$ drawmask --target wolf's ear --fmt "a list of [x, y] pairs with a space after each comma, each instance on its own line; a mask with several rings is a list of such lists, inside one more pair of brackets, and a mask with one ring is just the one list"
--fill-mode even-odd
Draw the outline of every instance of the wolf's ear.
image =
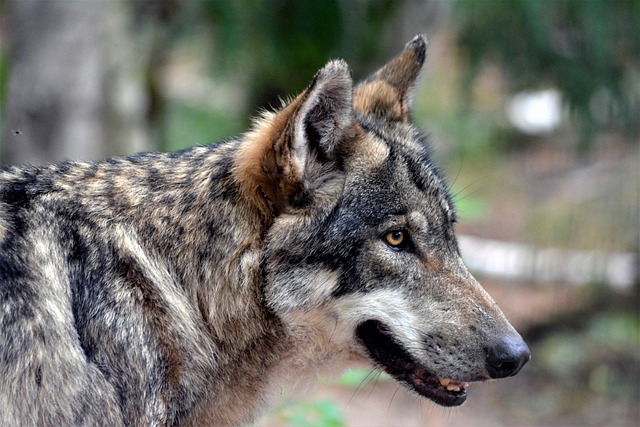
[[311, 84], [289, 107], [294, 107], [295, 111], [290, 119], [289, 125], [293, 126], [294, 134], [290, 136], [290, 145], [292, 149], [293, 161], [303, 168], [300, 178], [304, 178], [306, 167], [310, 166], [310, 162], [317, 160], [323, 161], [333, 158], [337, 147], [343, 139], [345, 131], [350, 128], [353, 123], [353, 83], [350, 70], [346, 62], [339, 60], [334, 60], [325, 65], [315, 76]]
[[418, 35], [406, 44], [404, 49], [399, 55], [355, 87], [354, 94], [354, 109], [364, 116], [373, 116], [388, 121], [408, 122], [410, 113], [412, 91], [423, 67], [425, 61], [427, 48], [427, 38], [423, 35]]
[[352, 131], [354, 122], [353, 105], [353, 82], [348, 65], [342, 59], [330, 62], [317, 73], [309, 87], [278, 113], [265, 115], [256, 125], [255, 129], [249, 133], [236, 156], [235, 175], [245, 193], [253, 200], [265, 217], [272, 217], [289, 207], [300, 207], [312, 200], [316, 187], [325, 181], [326, 175], [336, 170], [337, 160], [336, 148], [344, 141], [346, 133]]

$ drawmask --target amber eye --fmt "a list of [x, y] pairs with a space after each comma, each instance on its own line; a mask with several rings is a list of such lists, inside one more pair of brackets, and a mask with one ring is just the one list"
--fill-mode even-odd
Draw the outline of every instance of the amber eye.
[[394, 231], [389, 232], [385, 235], [385, 239], [387, 243], [391, 246], [396, 248], [402, 245], [405, 239], [405, 233], [400, 230], [396, 230]]

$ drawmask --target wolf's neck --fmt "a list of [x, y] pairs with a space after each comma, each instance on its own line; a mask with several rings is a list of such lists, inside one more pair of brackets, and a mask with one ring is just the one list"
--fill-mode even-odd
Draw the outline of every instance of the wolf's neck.
[[133, 224], [142, 241], [148, 242], [177, 277], [190, 299], [202, 314], [213, 335], [224, 341], [242, 342], [242, 336], [256, 334], [246, 323], [251, 319], [261, 320], [264, 316], [261, 300], [261, 272], [263, 224], [253, 208], [244, 200], [232, 175], [233, 157], [240, 140], [217, 147], [206, 147], [189, 152], [182, 156], [167, 157], [159, 182], [150, 184], [144, 193], [151, 199], [140, 205], [150, 208], [146, 213], [133, 204], [129, 207]]

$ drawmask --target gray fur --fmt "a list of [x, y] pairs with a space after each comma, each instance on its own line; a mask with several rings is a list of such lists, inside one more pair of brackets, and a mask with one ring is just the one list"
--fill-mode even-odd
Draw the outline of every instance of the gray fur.
[[[386, 370], [409, 389], [447, 406], [463, 402], [460, 390], [453, 399], [435, 383], [443, 377], [461, 383], [515, 374], [528, 358], [528, 350], [497, 307], [462, 265], [453, 233], [455, 213], [443, 179], [431, 161], [422, 137], [408, 121], [410, 93], [424, 61], [427, 41], [419, 35], [392, 62], [354, 89], [348, 66], [342, 61], [331, 62], [317, 74], [310, 87], [278, 112], [264, 115], [244, 137], [170, 154], [147, 153], [95, 163], [70, 162], [47, 167], [5, 168], [0, 177], [0, 425], [224, 425], [250, 422], [290, 384], [312, 381], [320, 373], [336, 373], [349, 363], [367, 361]], [[498, 371], [488, 361], [517, 351], [514, 369]], [[384, 241], [390, 230], [402, 230], [411, 243], [394, 248]]]

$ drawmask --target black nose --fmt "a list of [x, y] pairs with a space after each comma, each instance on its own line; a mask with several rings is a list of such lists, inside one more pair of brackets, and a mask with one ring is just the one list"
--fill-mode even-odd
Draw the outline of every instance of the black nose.
[[518, 373], [523, 366], [530, 360], [531, 355], [528, 347], [519, 335], [502, 337], [496, 344], [487, 350], [487, 369], [491, 378], [497, 379], [512, 376]]

